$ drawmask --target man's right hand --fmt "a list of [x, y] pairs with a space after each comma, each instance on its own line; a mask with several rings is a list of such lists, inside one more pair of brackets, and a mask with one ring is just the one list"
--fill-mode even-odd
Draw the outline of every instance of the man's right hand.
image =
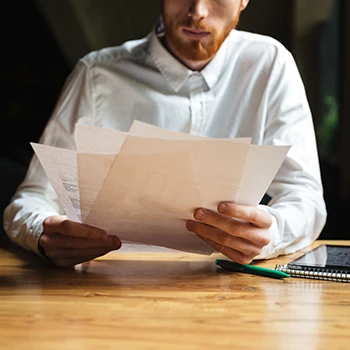
[[100, 256], [104, 255], [110, 251], [121, 248], [121, 242], [117, 236], [108, 235], [105, 231], [97, 228], [69, 220], [66, 216], [52, 216], [45, 219], [43, 223], [43, 232], [39, 239], [39, 243], [46, 255], [56, 266], [63, 267], [70, 267], [83, 262], [88, 261]]

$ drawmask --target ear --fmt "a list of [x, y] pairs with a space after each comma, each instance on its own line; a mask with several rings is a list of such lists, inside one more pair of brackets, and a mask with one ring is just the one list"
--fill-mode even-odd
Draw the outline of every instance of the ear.
[[241, 11], [242, 11], [248, 6], [249, 0], [242, 0], [241, 3]]

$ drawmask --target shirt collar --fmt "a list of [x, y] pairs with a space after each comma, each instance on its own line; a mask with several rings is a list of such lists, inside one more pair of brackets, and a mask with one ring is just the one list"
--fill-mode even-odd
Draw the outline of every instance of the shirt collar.
[[[194, 72], [185, 66], [165, 49], [160, 41], [159, 34], [157, 35], [155, 30], [153, 30], [150, 38], [149, 53], [151, 58], [163, 76], [168, 82], [175, 92], [179, 91], [186, 81]], [[227, 54], [228, 46], [228, 40], [232, 33], [226, 39], [214, 57], [204, 69], [200, 72], [209, 88], [212, 88], [216, 83], [220, 77], [225, 65], [225, 58]]]

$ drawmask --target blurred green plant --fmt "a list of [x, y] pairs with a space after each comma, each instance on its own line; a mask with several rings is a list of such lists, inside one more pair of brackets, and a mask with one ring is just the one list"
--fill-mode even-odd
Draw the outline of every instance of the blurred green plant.
[[321, 157], [329, 158], [333, 158], [335, 151], [336, 143], [335, 145], [336, 138], [336, 134], [339, 124], [339, 108], [338, 103], [336, 97], [332, 96], [325, 96], [324, 101], [327, 111], [324, 116], [322, 121], [316, 130], [318, 140], [318, 144], [319, 152]]

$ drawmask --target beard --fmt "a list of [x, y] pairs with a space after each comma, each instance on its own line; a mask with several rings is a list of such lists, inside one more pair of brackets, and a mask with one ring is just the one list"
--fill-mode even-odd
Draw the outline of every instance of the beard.
[[[184, 21], [174, 22], [170, 20], [163, 14], [163, 22], [167, 40], [177, 55], [185, 59], [192, 61], [203, 61], [211, 59], [219, 49], [224, 41], [233, 29], [235, 29], [238, 24], [240, 16], [239, 12], [236, 17], [229, 23], [225, 26], [223, 30], [219, 32], [215, 27], [207, 25], [202, 21], [197, 22], [190, 18]], [[211, 33], [211, 39], [208, 43], [200, 40], [190, 40], [186, 41], [179, 38], [177, 34], [177, 29], [182, 26], [191, 29], [195, 29]]]

